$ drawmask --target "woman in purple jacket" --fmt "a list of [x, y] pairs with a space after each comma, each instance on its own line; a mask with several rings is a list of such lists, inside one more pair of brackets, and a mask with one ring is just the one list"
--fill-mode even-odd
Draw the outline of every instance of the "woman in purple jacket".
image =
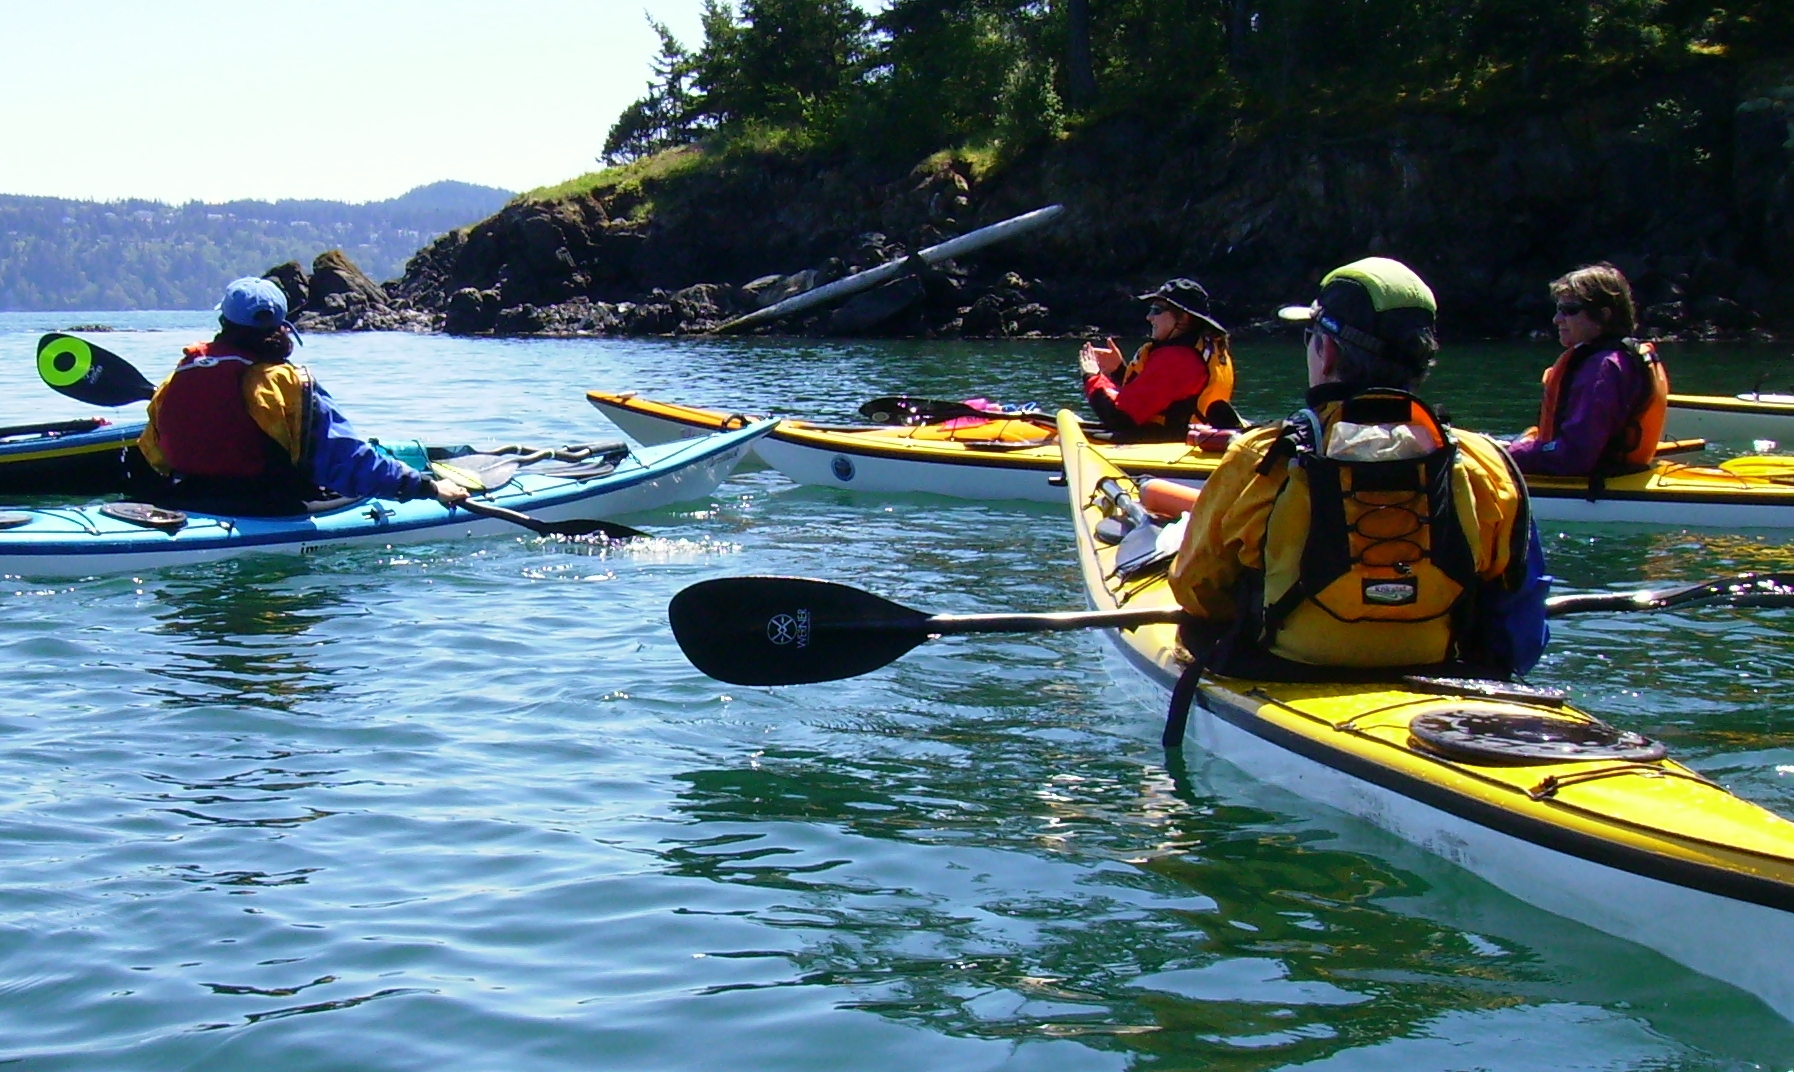
[[1538, 424], [1508, 446], [1522, 472], [1566, 476], [1596, 476], [1638, 469], [1651, 464], [1664, 426], [1669, 388], [1667, 373], [1652, 344], [1630, 338], [1636, 327], [1635, 307], [1629, 284], [1619, 269], [1604, 263], [1577, 269], [1550, 284], [1557, 308], [1553, 320], [1565, 351], [1544, 375], [1544, 392]]

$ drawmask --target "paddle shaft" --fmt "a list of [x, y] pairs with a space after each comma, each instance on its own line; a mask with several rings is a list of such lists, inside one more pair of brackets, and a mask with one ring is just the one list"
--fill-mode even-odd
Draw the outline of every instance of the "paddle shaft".
[[[1717, 603], [1748, 607], [1794, 606], [1794, 574], [1770, 574], [1732, 580], [1717, 580], [1665, 590], [1567, 595], [1547, 599], [1546, 616], [1552, 618], [1584, 613], [1667, 610]], [[1132, 628], [1155, 624], [1180, 624], [1193, 618], [1177, 606], [1103, 611], [958, 615], [932, 615], [914, 629], [940, 636], [976, 633], [1049, 632], [1096, 628]], [[874, 622], [871, 627], [888, 627], [883, 623]]]
[[[794, 577], [731, 577], [701, 581], [680, 591], [669, 605], [669, 621], [681, 649], [698, 669], [719, 680], [746, 685], [786, 685], [841, 680], [882, 668], [933, 637], [981, 633], [1040, 633], [1092, 628], [1130, 629], [1159, 624], [1183, 624], [1189, 616], [1177, 605], [1080, 612], [930, 615], [847, 585]], [[1546, 616], [1605, 611], [1656, 611], [1718, 603], [1742, 606], [1794, 606], [1794, 573], [1724, 579], [1662, 591], [1556, 597], [1547, 604]]]
[[541, 535], [581, 536], [599, 533], [612, 538], [623, 539], [647, 536], [643, 531], [616, 523], [589, 519], [578, 519], [562, 522], [550, 522], [513, 510], [470, 498], [453, 504], [471, 513], [509, 522]]
[[927, 618], [917, 628], [928, 635], [951, 635], [1000, 632], [1048, 632], [1098, 628], [1132, 628], [1154, 624], [1178, 624], [1188, 617], [1178, 606], [1125, 610], [1070, 612], [959, 615], [934, 615]]

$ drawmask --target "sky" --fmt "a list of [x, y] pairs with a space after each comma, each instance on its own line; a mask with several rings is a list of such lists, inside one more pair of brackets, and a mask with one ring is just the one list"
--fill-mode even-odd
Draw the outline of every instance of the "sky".
[[452, 179], [518, 191], [557, 183], [595, 169], [605, 136], [620, 110], [643, 94], [658, 43], [646, 19], [663, 21], [688, 48], [701, 43], [701, 0], [305, 0], [269, 3], [202, 0], [0, 0], [0, 193], [106, 200], [138, 197], [166, 201], [313, 198], [362, 202], [387, 199], [429, 182]]

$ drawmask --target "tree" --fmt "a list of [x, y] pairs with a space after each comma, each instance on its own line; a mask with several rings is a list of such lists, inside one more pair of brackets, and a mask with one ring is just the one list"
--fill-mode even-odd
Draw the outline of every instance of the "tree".
[[706, 41], [697, 61], [697, 84], [705, 95], [705, 111], [719, 121], [756, 120], [777, 123], [802, 122], [817, 103], [842, 95], [855, 81], [866, 49], [866, 17], [852, 0], [744, 0], [741, 22], [736, 22], [719, 0], [707, 0], [705, 18]]
[[660, 40], [660, 49], [651, 66], [652, 76], [645, 96], [629, 105], [611, 126], [603, 148], [603, 160], [610, 165], [622, 164], [696, 139], [707, 122], [700, 112], [701, 102], [695, 91], [697, 66], [695, 57], [677, 40], [665, 25], [650, 18], [649, 24]]

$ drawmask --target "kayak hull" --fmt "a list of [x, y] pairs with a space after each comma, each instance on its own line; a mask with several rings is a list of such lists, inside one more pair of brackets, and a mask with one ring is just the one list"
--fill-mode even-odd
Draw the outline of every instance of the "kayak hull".
[[0, 495], [95, 495], [123, 491], [127, 474], [126, 456], [142, 431], [143, 421], [115, 424], [93, 419], [85, 421], [54, 422], [38, 426], [0, 430]]
[[[1210, 676], [1204, 680], [1185, 740], [1258, 780], [1379, 827], [1474, 874], [1534, 906], [1656, 950], [1696, 971], [1751, 991], [1787, 1018], [1794, 1019], [1794, 968], [1783, 954], [1794, 937], [1794, 824], [1730, 794], [1669, 759], [1629, 763], [1606, 759], [1515, 765], [1442, 758], [1415, 746], [1407, 727], [1416, 715], [1442, 711], [1586, 718], [1567, 706], [1423, 693], [1404, 682], [1353, 685], [1256, 682]], [[1068, 447], [1067, 480], [1085, 589], [1094, 610], [1175, 605], [1162, 573], [1122, 581], [1113, 576], [1116, 551], [1095, 539], [1095, 526], [1106, 514], [1100, 480], [1122, 476], [1070, 426], [1062, 425]], [[1104, 632], [1123, 660], [1152, 685], [1157, 715], [1184, 667], [1174, 625]]]
[[[785, 419], [754, 448], [761, 459], [795, 483], [882, 494], [928, 494], [987, 501], [1062, 502], [1060, 451], [1048, 425], [1038, 420], [990, 422], [1026, 426], [1036, 433], [1020, 441], [988, 438], [989, 432], [965, 431], [959, 439], [932, 426], [911, 429], [886, 426], [832, 425]], [[646, 444], [717, 429], [730, 415], [723, 412], [654, 401], [632, 395], [590, 391], [587, 399], [630, 437]], [[1111, 448], [1116, 461], [1129, 473], [1201, 482], [1222, 455], [1195, 450], [1181, 443], [1123, 444]]]
[[1701, 438], [1714, 442], [1743, 445], [1762, 440], [1785, 444], [1794, 443], [1794, 399], [1787, 396], [1716, 396], [1671, 394], [1669, 400], [1665, 433], [1670, 439]]
[[[786, 419], [754, 447], [760, 457], [795, 483], [884, 494], [922, 493], [990, 501], [1063, 502], [1059, 481], [1063, 461], [1057, 443], [1026, 448], [906, 439], [885, 428], [822, 425]], [[1584, 479], [1529, 477], [1535, 517], [1543, 522], [1670, 526], [1704, 530], [1794, 528], [1794, 459], [1788, 459], [1786, 475], [1750, 475], [1662, 460], [1645, 472], [1612, 476], [1594, 490]], [[664, 442], [717, 429], [729, 415], [720, 412], [592, 391], [587, 399], [639, 442]], [[1220, 461], [1221, 454], [1197, 451], [1180, 444], [1104, 445], [1104, 454], [1128, 475], [1161, 477], [1199, 486]]]
[[[138, 571], [215, 561], [256, 553], [311, 554], [349, 546], [393, 546], [481, 536], [514, 535], [524, 530], [509, 522], [450, 509], [430, 499], [407, 502], [367, 498], [333, 511], [302, 517], [255, 518], [190, 513], [186, 525], [171, 533], [114, 519], [93, 505], [7, 511], [24, 523], [0, 529], [0, 574], [28, 577], [74, 577]], [[479, 500], [548, 521], [612, 518], [707, 496], [723, 481], [772, 422], [760, 422], [734, 431], [687, 442], [633, 451], [605, 475], [577, 477], [521, 470], [502, 487], [478, 495]]]

